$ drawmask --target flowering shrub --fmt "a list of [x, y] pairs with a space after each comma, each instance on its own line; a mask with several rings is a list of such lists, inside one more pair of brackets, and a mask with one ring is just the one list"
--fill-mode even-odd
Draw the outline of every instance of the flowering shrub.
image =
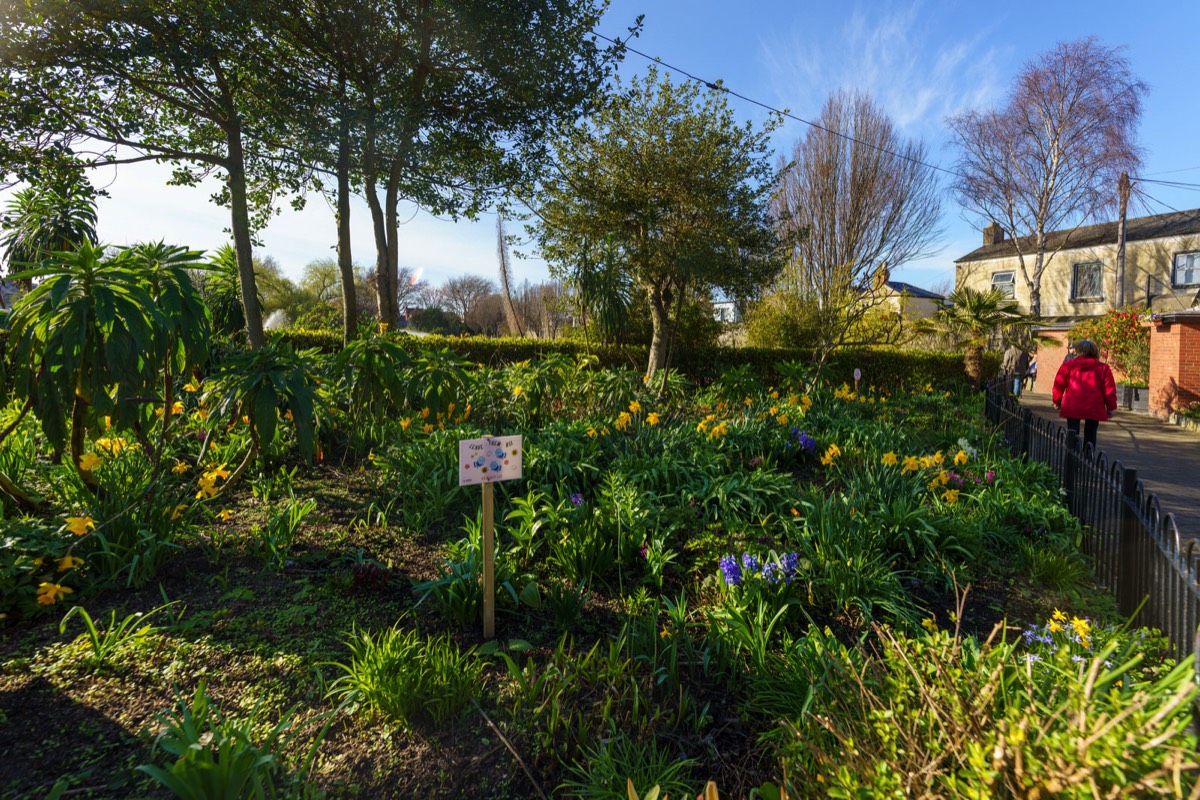
[[1099, 345], [1102, 357], [1117, 367], [1124, 375], [1127, 382], [1144, 385], [1147, 381], [1149, 373], [1149, 330], [1141, 324], [1149, 309], [1132, 307], [1122, 310], [1111, 310], [1103, 316], [1084, 320], [1078, 323], [1070, 330], [1069, 335], [1072, 340], [1086, 338], [1091, 339]]

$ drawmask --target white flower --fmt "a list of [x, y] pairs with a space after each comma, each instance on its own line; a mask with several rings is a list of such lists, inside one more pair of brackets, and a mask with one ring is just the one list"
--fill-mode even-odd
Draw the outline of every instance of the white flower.
[[973, 460], [977, 458], [977, 450], [971, 446], [966, 437], [958, 439], [957, 444], [959, 449], [965, 451]]

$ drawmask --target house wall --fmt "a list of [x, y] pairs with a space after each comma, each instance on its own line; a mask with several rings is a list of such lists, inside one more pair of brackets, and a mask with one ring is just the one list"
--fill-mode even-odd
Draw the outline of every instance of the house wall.
[[905, 318], [910, 320], [925, 319], [933, 316], [938, 311], [938, 304], [934, 299], [914, 296], [904, 293], [897, 293], [893, 291], [884, 298], [882, 306], [900, 314]]
[[[1053, 256], [1043, 274], [1041, 282], [1042, 317], [1066, 316], [1082, 317], [1099, 315], [1116, 306], [1117, 290], [1116, 267], [1116, 244], [1095, 247], [1063, 250]], [[1200, 235], [1130, 242], [1126, 246], [1125, 303], [1145, 306], [1147, 297], [1147, 279], [1150, 279], [1151, 309], [1160, 312], [1182, 311], [1189, 308], [1200, 287], [1172, 287], [1172, 273], [1175, 254], [1200, 250]], [[1010, 271], [1016, 272], [1015, 298], [1023, 310], [1029, 310], [1029, 291], [1022, 277], [1018, 259], [1014, 257], [956, 263], [956, 288], [968, 287], [982, 291], [990, 290], [993, 272]], [[1097, 302], [1071, 302], [1073, 268], [1075, 264], [1095, 261], [1103, 263], [1104, 299]], [[1035, 260], [1027, 255], [1026, 266], [1032, 272]]]

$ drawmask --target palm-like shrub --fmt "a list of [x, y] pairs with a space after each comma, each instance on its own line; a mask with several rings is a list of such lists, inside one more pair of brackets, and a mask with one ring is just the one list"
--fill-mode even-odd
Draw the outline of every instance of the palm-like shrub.
[[929, 331], [946, 334], [957, 339], [964, 350], [964, 367], [968, 378], [978, 390], [982, 379], [983, 354], [989, 338], [992, 334], [1008, 329], [1026, 326], [1032, 323], [1032, 319], [1020, 311], [1017, 302], [1007, 298], [998, 290], [978, 291], [965, 286], [952, 291], [933, 319], [924, 328]]
[[[83, 241], [74, 251], [55, 252], [35, 269], [16, 275], [20, 279], [39, 280], [36, 287], [17, 303], [9, 318], [9, 340], [15, 395], [28, 403], [53, 447], [61, 450], [68, 442], [72, 463], [78, 470], [88, 428], [95, 428], [100, 417], [109, 417], [119, 426], [137, 427], [146, 397], [156, 397], [161, 369], [168, 367], [167, 376], [187, 370], [203, 349], [208, 336], [208, 316], [186, 270], [194, 265], [196, 253], [159, 244], [120, 250], [108, 257], [103, 247]], [[80, 469], [80, 479], [95, 488], [94, 476]]]

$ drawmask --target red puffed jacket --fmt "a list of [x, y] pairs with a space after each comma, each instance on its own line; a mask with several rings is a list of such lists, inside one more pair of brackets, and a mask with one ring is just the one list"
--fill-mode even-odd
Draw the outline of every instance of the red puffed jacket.
[[1109, 366], [1095, 359], [1087, 357], [1077, 357], [1064, 362], [1057, 373], [1053, 386], [1052, 395], [1053, 403], [1060, 408], [1060, 415], [1067, 419], [1106, 420], [1117, 407], [1115, 380]]

